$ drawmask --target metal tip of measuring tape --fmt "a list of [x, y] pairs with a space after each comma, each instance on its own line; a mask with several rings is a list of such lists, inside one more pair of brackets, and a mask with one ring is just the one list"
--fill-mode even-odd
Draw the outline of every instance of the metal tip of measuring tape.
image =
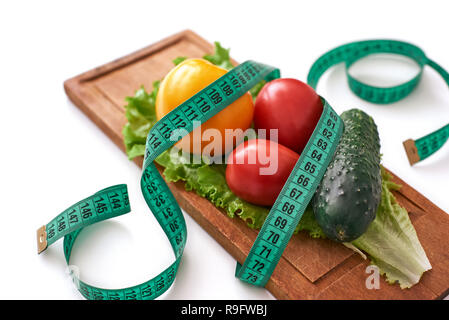
[[47, 247], [47, 239], [46, 226], [44, 225], [38, 229], [37, 232], [37, 238], [38, 254], [39, 254], [44, 251]]
[[403, 142], [403, 144], [404, 148], [408, 158], [409, 162], [411, 166], [420, 161], [421, 160], [414, 140], [410, 139], [409, 139]]

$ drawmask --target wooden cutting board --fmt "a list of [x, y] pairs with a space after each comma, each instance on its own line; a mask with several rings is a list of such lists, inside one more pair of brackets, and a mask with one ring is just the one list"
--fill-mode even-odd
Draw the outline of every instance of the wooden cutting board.
[[[400, 179], [394, 175], [394, 181], [404, 186], [395, 194], [400, 204], [407, 209], [423, 246], [432, 265], [433, 269], [424, 274], [419, 284], [407, 290], [401, 290], [398, 285], [389, 285], [381, 278], [380, 289], [366, 289], [365, 282], [368, 276], [365, 270], [369, 263], [360, 256], [342, 245], [328, 240], [310, 238], [307, 233], [303, 232], [293, 236], [266, 287], [277, 299], [433, 299], [444, 298], [449, 292], [449, 216], [423, 196]], [[124, 106], [126, 96], [133, 96], [135, 91], [142, 85], [149, 91], [153, 81], [162, 79], [173, 66], [172, 60], [178, 56], [201, 57], [206, 53], [213, 53], [213, 45], [190, 30], [186, 30], [126, 56], [67, 80], [64, 84], [65, 91], [71, 100], [114, 141], [117, 146], [124, 151], [123, 137], [121, 131], [126, 122]], [[223, 210], [218, 209], [206, 199], [184, 189], [183, 182], [168, 184], [182, 208], [194, 219], [237, 260], [242, 263], [257, 235], [256, 231], [251, 229], [239, 218], [230, 219]], [[141, 167], [142, 157], [134, 161]]]

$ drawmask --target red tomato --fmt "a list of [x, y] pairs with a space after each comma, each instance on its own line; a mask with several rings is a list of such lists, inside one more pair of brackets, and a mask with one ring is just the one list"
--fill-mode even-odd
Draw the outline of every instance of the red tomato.
[[296, 152], [301, 153], [308, 141], [321, 115], [323, 108], [320, 98], [310, 86], [296, 79], [292, 79], [285, 78], [271, 81], [264, 86], [258, 95], [255, 103], [254, 124], [256, 129], [266, 129], [266, 138], [270, 140], [269, 129], [278, 129], [278, 142]]
[[252, 139], [240, 144], [228, 157], [227, 161], [226, 176], [226, 181], [232, 192], [244, 200], [257, 205], [269, 206], [273, 205], [282, 188], [300, 156], [297, 153], [273, 141], [261, 139]]

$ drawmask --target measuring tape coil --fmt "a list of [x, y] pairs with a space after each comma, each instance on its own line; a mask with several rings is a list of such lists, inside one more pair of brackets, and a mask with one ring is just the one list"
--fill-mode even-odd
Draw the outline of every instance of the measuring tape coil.
[[[435, 62], [427, 57], [422, 49], [412, 44], [405, 42], [393, 40], [369, 40], [365, 41], [352, 42], [333, 49], [327, 52], [317, 59], [310, 69], [307, 79], [308, 84], [312, 87], [316, 89], [320, 77], [331, 67], [337, 64], [344, 62], [346, 66], [346, 75], [350, 89], [360, 98], [373, 103], [380, 104], [386, 104], [393, 103], [402, 99], [409, 95], [417, 86], [422, 76], [423, 70], [426, 65], [434, 69], [443, 79], [449, 85], [449, 73]], [[362, 82], [351, 76], [349, 70], [352, 64], [370, 54], [389, 53], [402, 55], [411, 59], [416, 62], [419, 67], [419, 71], [417, 75], [410, 80], [397, 86], [387, 87], [378, 87], [369, 85]], [[443, 127], [423, 137], [416, 140], [408, 139], [403, 144], [410, 163], [412, 165], [428, 157], [440, 149], [449, 138], [449, 123]]]

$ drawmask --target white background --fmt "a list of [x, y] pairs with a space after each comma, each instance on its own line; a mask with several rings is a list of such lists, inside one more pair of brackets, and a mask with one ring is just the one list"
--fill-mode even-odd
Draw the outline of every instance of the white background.
[[[1, 162], [0, 171], [1, 187], [0, 276], [0, 298], [51, 299], [81, 299], [65, 272], [66, 267], [61, 240], [40, 256], [36, 255], [35, 231], [68, 206], [104, 187], [119, 183], [128, 183], [133, 213], [88, 228], [81, 237], [74, 250], [72, 262], [80, 268], [82, 278], [92, 284], [111, 288], [132, 285], [151, 278], [173, 261], [173, 255], [166, 239], [153, 217], [147, 210], [139, 190], [139, 169], [82, 113], [69, 101], [63, 90], [63, 80], [127, 54], [186, 28], [192, 29], [210, 41], [219, 40], [226, 47], [231, 47], [232, 56], [239, 61], [252, 59], [280, 67], [284, 76], [305, 80], [309, 68], [315, 59], [327, 50], [349, 41], [371, 38], [394, 38], [412, 42], [422, 47], [429, 57], [449, 70], [449, 46], [447, 42], [447, 1], [325, 1], [184, 1], [100, 2], [79, 1], [28, 1], [0, 2], [0, 17]], [[393, 105], [380, 106], [370, 104], [357, 98], [348, 90], [342, 66], [335, 68], [321, 80], [318, 91], [340, 112], [353, 107], [361, 107], [375, 118], [380, 131], [384, 164], [444, 210], [449, 211], [448, 183], [449, 179], [449, 144], [423, 163], [410, 168], [402, 147], [402, 141], [408, 138], [418, 138], [449, 122], [449, 91], [447, 86], [433, 70], [426, 68], [420, 86], [406, 99]], [[264, 289], [249, 286], [234, 278], [235, 262], [229, 254], [187, 215], [188, 242], [176, 281], [162, 299], [272, 299], [271, 295]], [[396, 69], [384, 60], [385, 78], [393, 76], [405, 79], [414, 70], [403, 63]]]

